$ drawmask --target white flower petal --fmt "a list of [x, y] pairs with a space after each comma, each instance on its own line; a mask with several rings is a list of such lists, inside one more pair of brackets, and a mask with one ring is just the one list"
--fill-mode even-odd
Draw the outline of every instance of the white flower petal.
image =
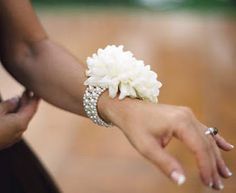
[[110, 85], [108, 89], [109, 91], [109, 95], [111, 98], [115, 98], [117, 94], [118, 90], [118, 85], [112, 84], [114, 85]]
[[118, 93], [120, 89], [119, 99], [122, 99], [127, 96], [135, 97], [157, 103], [157, 97], [159, 94], [159, 89], [162, 85], [157, 79], [157, 74], [153, 71], [149, 70], [152, 68], [148, 65], [145, 65], [142, 60], [137, 60], [130, 51], [123, 51], [123, 46], [109, 45], [103, 49], [98, 49], [97, 53], [92, 55], [92, 57], [88, 57], [87, 60], [88, 69], [86, 72], [86, 76], [89, 77], [83, 84], [90, 85], [94, 85], [109, 88], [109, 95], [114, 98]]

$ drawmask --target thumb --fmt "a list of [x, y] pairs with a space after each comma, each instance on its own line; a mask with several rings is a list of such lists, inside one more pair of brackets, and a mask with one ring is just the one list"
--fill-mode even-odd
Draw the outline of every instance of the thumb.
[[37, 110], [38, 105], [39, 101], [39, 98], [36, 96], [35, 95], [31, 96], [28, 91], [25, 91], [22, 96], [21, 101], [21, 103], [17, 113], [19, 118], [23, 119], [24, 122], [28, 123], [31, 119]]
[[9, 99], [1, 103], [0, 104], [0, 115], [8, 114], [9, 113], [13, 113], [18, 108], [19, 102], [19, 97], [15, 97], [10, 99]]

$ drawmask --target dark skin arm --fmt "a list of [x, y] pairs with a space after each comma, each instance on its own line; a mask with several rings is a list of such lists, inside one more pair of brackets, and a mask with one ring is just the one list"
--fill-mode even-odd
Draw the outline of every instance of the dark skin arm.
[[[197, 160], [201, 178], [204, 184], [208, 186], [211, 185], [218, 190], [222, 188], [222, 182], [220, 176], [226, 178], [230, 176], [225, 163], [219, 151], [219, 147], [226, 151], [231, 150], [233, 147], [220, 136], [213, 137], [204, 135], [207, 126], [199, 122], [189, 108], [160, 104], [153, 104], [135, 99], [127, 98], [121, 101], [117, 99], [110, 99], [106, 91], [100, 98], [98, 104], [98, 111], [103, 118], [119, 127], [137, 151], [152, 162], [174, 181], [180, 184], [179, 176], [185, 174], [182, 165], [171, 155], [164, 148], [170, 141], [174, 137], [182, 141], [191, 151]], [[0, 39], [1, 43], [0, 50], [0, 55], [3, 65], [14, 78], [27, 88], [31, 90], [48, 102], [56, 106], [74, 113], [84, 116], [84, 111], [82, 105], [82, 99], [85, 88], [83, 84], [85, 78], [85, 66], [74, 57], [66, 50], [51, 41], [39, 22], [28, 0], [0, 0]]]
[[1, 49], [0, 54], [2, 63], [9, 73], [27, 88], [33, 91], [47, 101], [59, 107], [77, 114], [84, 115], [81, 98], [85, 88], [81, 83], [86, 79], [84, 74], [85, 68], [81, 63], [67, 51], [49, 40], [46, 33], [39, 22], [33, 10], [29, 1], [25, 0], [20, 1], [16, 0], [12, 0], [8, 1], [0, 1], [1, 35]]

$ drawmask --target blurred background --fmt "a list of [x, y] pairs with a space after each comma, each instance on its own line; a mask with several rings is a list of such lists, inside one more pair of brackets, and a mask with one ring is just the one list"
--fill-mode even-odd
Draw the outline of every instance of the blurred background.
[[[108, 44], [124, 45], [126, 50], [132, 51], [138, 59], [142, 59], [156, 71], [164, 85], [161, 90], [160, 102], [191, 107], [201, 121], [210, 126], [216, 126], [220, 129], [220, 133], [236, 146], [236, 16], [236, 0], [230, 0], [33, 0], [33, 4], [42, 23], [51, 38], [64, 46], [83, 62], [100, 47], [104, 47]], [[102, 128], [94, 125], [87, 119], [73, 115], [42, 102], [38, 112], [25, 135], [27, 140], [48, 169], [64, 193], [191, 193], [202, 193], [215, 192], [203, 186], [199, 178], [194, 158], [185, 147], [175, 140], [170, 143], [167, 150], [178, 157], [186, 169], [187, 181], [182, 187], [178, 187], [168, 179], [154, 166], [144, 159], [134, 150], [118, 128]], [[23, 88], [17, 83], [1, 68], [0, 73], [0, 88], [5, 99], [21, 92]], [[229, 153], [223, 153], [227, 163], [233, 172], [236, 173], [236, 156], [235, 150]], [[225, 182], [224, 193], [236, 193], [236, 179], [235, 175]]]

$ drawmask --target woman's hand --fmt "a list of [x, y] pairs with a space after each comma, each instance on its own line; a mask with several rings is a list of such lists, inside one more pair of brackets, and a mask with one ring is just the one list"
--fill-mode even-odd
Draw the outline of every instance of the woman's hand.
[[221, 177], [227, 178], [232, 175], [232, 174], [227, 167], [220, 153], [219, 147], [220, 148], [226, 151], [230, 150], [234, 147], [227, 142], [218, 134], [213, 137], [210, 135], [204, 135], [207, 127], [198, 121], [190, 109], [186, 107], [182, 107], [160, 104], [154, 104], [134, 99], [127, 98], [122, 101], [115, 99], [108, 99], [107, 93], [104, 93], [101, 97], [98, 104], [98, 110], [104, 119], [111, 122], [120, 128], [134, 147], [135, 149], [161, 169], [166, 175], [180, 185], [185, 181], [184, 171], [180, 163], [164, 149], [173, 137], [175, 137], [183, 142], [191, 151], [194, 155], [196, 157], [201, 178], [204, 184], [219, 190], [223, 188]]
[[37, 109], [39, 99], [38, 98], [34, 96], [30, 96], [29, 92], [24, 92], [23, 96], [20, 98], [13, 98], [0, 103], [0, 149], [3, 149], [8, 147], [20, 140], [23, 133], [26, 129], [28, 125], [29, 122], [35, 113]]

